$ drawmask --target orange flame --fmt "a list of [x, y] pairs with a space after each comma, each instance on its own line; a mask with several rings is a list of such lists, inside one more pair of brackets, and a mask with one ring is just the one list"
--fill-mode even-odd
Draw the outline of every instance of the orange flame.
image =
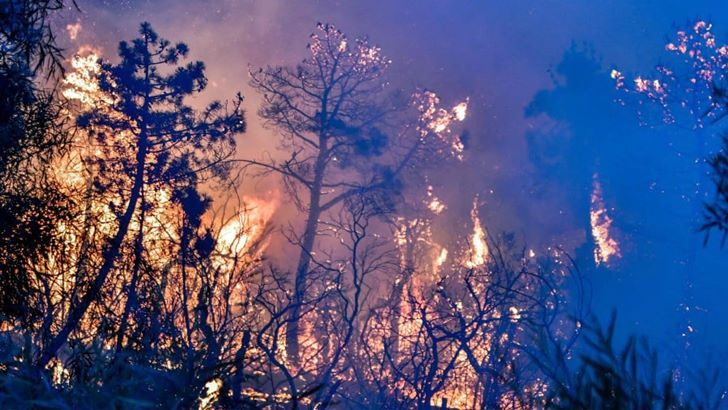
[[486, 239], [485, 231], [482, 225], [479, 217], [477, 208], [478, 196], [476, 195], [473, 202], [473, 206], [471, 212], [471, 218], [473, 225], [473, 232], [470, 238], [471, 239], [469, 260], [465, 261], [465, 266], [468, 268], [474, 268], [484, 265], [489, 256], [489, 251]]
[[236, 261], [258, 257], [263, 252], [267, 243], [262, 243], [256, 249], [252, 249], [262, 237], [269, 222], [278, 207], [278, 199], [272, 199], [267, 201], [259, 198], [243, 197], [243, 207], [219, 229], [215, 248], [217, 256], [214, 262], [218, 267], [223, 266], [231, 267]]
[[438, 215], [444, 211], [447, 207], [445, 203], [438, 197], [434, 195], [433, 188], [430, 184], [427, 188], [427, 199], [430, 201], [427, 204], [428, 209], [436, 215]]
[[447, 260], [448, 254], [448, 249], [443, 247], [440, 251], [437, 257], [434, 261], [434, 273], [437, 274], [440, 269]]
[[608, 214], [602, 195], [602, 189], [596, 173], [593, 177], [593, 189], [591, 197], [591, 202], [590, 219], [592, 235], [595, 243], [594, 256], [595, 265], [607, 264], [614, 258], [619, 258], [621, 255], [619, 244], [613, 237], [612, 219]]
[[450, 153], [461, 161], [463, 158], [464, 145], [458, 136], [451, 136], [451, 125], [455, 122], [461, 122], [465, 120], [467, 113], [469, 98], [453, 106], [450, 110], [440, 107], [440, 100], [436, 93], [429, 91], [415, 94], [415, 99], [420, 115], [421, 124], [419, 130], [421, 138], [425, 138], [429, 133], [433, 133], [436, 137], [450, 145]]

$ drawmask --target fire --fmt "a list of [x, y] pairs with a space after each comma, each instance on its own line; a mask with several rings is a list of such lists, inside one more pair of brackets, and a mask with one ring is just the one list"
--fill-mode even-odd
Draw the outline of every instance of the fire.
[[513, 306], [509, 308], [509, 315], [512, 321], [517, 321], [521, 319], [521, 316], [520, 311], [517, 307]]
[[100, 89], [98, 76], [101, 72], [101, 67], [99, 63], [100, 53], [97, 49], [89, 46], [84, 46], [79, 49], [77, 54], [72, 58], [71, 63], [73, 70], [68, 73], [63, 80], [63, 88], [62, 95], [70, 101], [78, 101], [84, 108], [97, 107], [100, 102], [111, 103], [112, 97], [103, 93]]
[[443, 247], [440, 251], [437, 257], [434, 262], [434, 270], [436, 274], [442, 266], [447, 260], [448, 254], [448, 249]]
[[[107, 173], [121, 173], [118, 158], [135, 150], [135, 136], [129, 131], [108, 133], [102, 141], [95, 140], [93, 133], [79, 132], [74, 135], [73, 148], [54, 164], [54, 175], [69, 195], [82, 195], [85, 210], [73, 224], [80, 227], [92, 224], [92, 238], [111, 236], [115, 230], [118, 210], [126, 205], [127, 198], [115, 191], [106, 191], [103, 196], [97, 195], [92, 190], [94, 178], [104, 177], [98, 171], [98, 161], [105, 161]], [[242, 313], [238, 307], [229, 308], [225, 304], [232, 300], [238, 301], [244, 298], [244, 274], [251, 264], [256, 262], [266, 243], [260, 243], [268, 223], [278, 204], [277, 199], [244, 198], [244, 206], [226, 221], [206, 221], [215, 232], [216, 241], [211, 260], [214, 267], [226, 273], [215, 288], [211, 310], [218, 312], [230, 312], [231, 322], [240, 320]], [[128, 244], [140, 234], [146, 262], [155, 270], [166, 271], [166, 280], [175, 285], [166, 288], [162, 297], [167, 301], [180, 300], [181, 289], [186, 285], [188, 294], [197, 294], [202, 283], [197, 275], [190, 275], [188, 271], [174, 265], [173, 261], [179, 257], [180, 247], [179, 228], [184, 224], [181, 205], [173, 200], [172, 188], [162, 185], [150, 184], [144, 188], [145, 203], [137, 209], [128, 230]], [[79, 114], [98, 109], [123, 121], [128, 120], [111, 109], [116, 97], [113, 92], [106, 92], [100, 88], [99, 75], [103, 72], [99, 62], [100, 50], [84, 45], [70, 62], [71, 68], [63, 79], [61, 93], [71, 104], [67, 115], [72, 118]], [[94, 241], [87, 243], [82, 231], [72, 227], [59, 227], [64, 236], [64, 248], [70, 263], [61, 267], [50, 254], [48, 263], [62, 278], [54, 286], [51, 297], [54, 302], [61, 300], [56, 295], [69, 294], [83, 267], [78, 262], [85, 251], [93, 261], [101, 256], [102, 249], [91, 249]], [[123, 310], [131, 277], [124, 270], [108, 279], [109, 308], [119, 313]], [[98, 318], [88, 314], [79, 328], [92, 329], [98, 325]], [[182, 313], [170, 313], [180, 328], [184, 328]], [[131, 247], [124, 246], [123, 257], [131, 257]], [[189, 311], [194, 311], [197, 300], [190, 300]], [[223, 295], [224, 291], [235, 292], [229, 300]], [[122, 187], [129, 183], [122, 178], [117, 183]], [[195, 334], [185, 335], [196, 344]], [[208, 396], [216, 393], [209, 388]]]
[[421, 124], [418, 128], [420, 135], [423, 139], [432, 132], [438, 138], [449, 145], [450, 154], [462, 161], [462, 153], [464, 149], [464, 145], [458, 136], [451, 137], [451, 127], [454, 122], [460, 122], [464, 121], [467, 115], [468, 99], [453, 106], [450, 110], [440, 107], [440, 98], [433, 92], [429, 91], [425, 91], [414, 95], [417, 108], [420, 113], [420, 118]]
[[199, 409], [209, 409], [213, 408], [213, 404], [217, 399], [217, 397], [223, 384], [222, 380], [217, 378], [207, 382], [205, 385], [205, 392], [204, 396], [200, 400]]
[[438, 215], [444, 211], [447, 207], [443, 201], [435, 195], [434, 196], [433, 188], [430, 184], [427, 188], [427, 199], [430, 201], [427, 204], [428, 209], [436, 215]]
[[[234, 271], [239, 261], [251, 261], [262, 253], [266, 245], [260, 243], [268, 225], [279, 204], [278, 199], [243, 198], [243, 205], [228, 221], [219, 222], [214, 250], [213, 263], [216, 267]], [[69, 74], [64, 83], [63, 96], [90, 108], [113, 102], [113, 96], [102, 93], [96, 79], [101, 70], [96, 52], [77, 57], [72, 62], [75, 71]], [[394, 326], [401, 337], [400, 349], [404, 350], [412, 344], [418, 343], [422, 330], [421, 319], [430, 310], [416, 311], [417, 304], [426, 305], [433, 293], [426, 291], [432, 286], [423, 275], [415, 275], [400, 296], [401, 313]], [[479, 377], [471, 367], [467, 356], [454, 344], [443, 351], [456, 358], [452, 381], [433, 398], [433, 405], [446, 397], [450, 404], [460, 408], [473, 407]], [[399, 228], [395, 235], [396, 244], [403, 250], [416, 243], [429, 251], [424, 271], [430, 267], [436, 275], [448, 260], [448, 249], [433, 242], [429, 220], [398, 218]], [[165, 227], [174, 226], [177, 209], [171, 200], [170, 192], [163, 188], [151, 189], [146, 193], [152, 206], [143, 219], [135, 220], [130, 230], [156, 233], [145, 236], [160, 239]], [[448, 142], [454, 153], [461, 154], [464, 147], [459, 138], [445, 139], [453, 122], [464, 120], [467, 115], [468, 99], [456, 105], [450, 110], [436, 107], [440, 99], [433, 93], [426, 93], [430, 104], [423, 114], [427, 131]], [[308, 319], [322, 312], [316, 312], [301, 322], [302, 332], [300, 341], [303, 364], [299, 370], [313, 373], [326, 358], [329, 343], [315, 334], [315, 322]], [[490, 256], [485, 230], [478, 214], [478, 196], [475, 195], [470, 213], [473, 229], [469, 239], [466, 261], [457, 263], [471, 269], [483, 266]], [[611, 256], [619, 255], [619, 248], [615, 241], [608, 237], [611, 221], [604, 208], [600, 187], [595, 178], [595, 192], [592, 198], [592, 208], [597, 194], [599, 210], [592, 210], [592, 226], [595, 239], [600, 246], [598, 255], [606, 262]], [[201, 408], [212, 406], [223, 385], [222, 379], [215, 378], [206, 383], [204, 396], [200, 398]], [[424, 205], [437, 216], [447, 208], [444, 202], [434, 194], [432, 186], [428, 186]], [[84, 159], [99, 154], [85, 140], [79, 140], [78, 154], [82, 160], [72, 167], [74, 172], [82, 173]], [[291, 397], [285, 393], [269, 395], [251, 389], [244, 393], [254, 400], [266, 400], [273, 398], [275, 403], [288, 403]], [[483, 334], [480, 345], [474, 348], [476, 359], [482, 363], [490, 353], [487, 347], [495, 343], [489, 334]], [[158, 246], [147, 246], [151, 249], [160, 249], [160, 254], [148, 253], [151, 260], [162, 261], [177, 250]], [[109, 138], [112, 143], [123, 146], [132, 142], [128, 135], [122, 133]], [[513, 305], [508, 310], [508, 319], [512, 322], [520, 321], [523, 312]], [[597, 238], [597, 227], [607, 234], [606, 243], [611, 249], [601, 250], [602, 245]], [[279, 340], [277, 354], [286, 362], [285, 340]], [[373, 59], [378, 58], [378, 49], [371, 49], [362, 56]], [[113, 220], [111, 209], [99, 207], [98, 212]], [[467, 305], [461, 301], [455, 301], [459, 311], [468, 309]], [[116, 292], [120, 294], [126, 280], [119, 280]], [[169, 273], [184, 278], [185, 269]], [[164, 297], [169, 299], [177, 297], [176, 291], [172, 290]], [[344, 38], [339, 44], [342, 53], [348, 46]], [[241, 281], [235, 284], [235, 290], [246, 285]], [[176, 283], [187, 283], [187, 279], [177, 278]], [[535, 257], [535, 251], [529, 250], [529, 257]], [[84, 179], [78, 179], [75, 184], [86, 183]], [[191, 286], [201, 286], [191, 282]]]
[[[248, 197], [243, 199], [243, 206], [238, 213], [220, 228], [217, 239], [216, 250], [221, 257], [217, 262], [220, 266], [225, 264], [224, 260], [228, 257], [234, 259], [244, 255], [248, 254], [251, 249], [262, 236], [269, 221], [279, 205], [276, 200], [265, 201], [257, 198]], [[257, 254], [263, 251], [261, 249], [256, 249]]]
[[471, 218], [473, 225], [473, 232], [470, 238], [470, 258], [465, 262], [465, 266], [469, 268], [475, 268], [483, 265], [488, 258], [489, 254], [485, 231], [480, 220], [477, 209], [478, 196], [476, 195], [473, 202], [473, 206], [471, 212]]
[[469, 99], [466, 99], [466, 101], [460, 103], [453, 107], [452, 111], [456, 119], [461, 122], [465, 120], [467, 113], [467, 111]]
[[593, 181], [593, 189], [591, 197], [591, 202], [590, 219], [592, 234], [595, 243], [594, 256], [595, 264], [598, 266], [602, 264], [608, 264], [612, 259], [621, 257], [621, 253], [619, 244], [613, 237], [612, 219], [608, 214], [602, 195], [602, 189], [597, 174], [594, 174]]
[[[300, 362], [300, 370], [308, 372], [315, 372], [327, 359], [325, 353], [329, 344], [327, 343], [328, 339], [322, 339], [316, 334], [316, 330], [313, 323], [316, 321], [318, 312], [314, 312], [303, 317], [300, 323], [301, 328], [301, 332], [298, 336]], [[295, 365], [289, 362], [288, 366], [295, 369]]]

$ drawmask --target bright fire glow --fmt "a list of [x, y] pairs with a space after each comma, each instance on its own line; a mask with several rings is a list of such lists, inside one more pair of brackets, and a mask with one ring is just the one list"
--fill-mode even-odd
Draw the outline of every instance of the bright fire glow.
[[99, 85], [98, 79], [101, 69], [99, 62], [100, 55], [99, 51], [91, 47], [86, 46], [81, 48], [71, 61], [71, 65], [73, 70], [68, 73], [63, 80], [63, 87], [62, 95], [67, 99], [73, 101], [77, 101], [87, 108], [99, 106], [101, 102], [110, 103], [112, 97], [107, 94], [101, 92]]
[[618, 242], [613, 238], [612, 229], [612, 220], [608, 213], [603, 200], [601, 185], [595, 173], [593, 180], [593, 189], [591, 197], [591, 203], [590, 218], [592, 234], [595, 243], [594, 256], [595, 265], [608, 264], [614, 258], [622, 257]]
[[435, 195], [434, 196], [433, 188], [431, 185], [427, 187], [427, 197], [429, 202], [427, 204], [428, 209], [436, 215], [438, 215], [444, 211], [447, 207], [443, 201]]
[[[219, 222], [212, 262], [218, 268], [233, 268], [215, 286], [211, 309], [216, 313], [228, 311], [230, 323], [237, 323], [241, 318], [238, 307], [231, 308], [225, 304], [239, 301], [238, 295], [227, 299], [222, 293], [224, 288], [242, 294], [242, 273], [261, 253], [265, 245], [258, 243], [278, 202], [248, 198], [244, 200], [245, 206], [227, 221]], [[166, 288], [163, 297], [166, 305], [173, 300], [180, 300], [182, 284], [187, 285], [189, 294], [197, 294], [202, 284], [196, 277], [185, 278], [184, 271], [176, 267], [168, 268], [179, 253], [179, 231], [182, 208], [173, 200], [169, 186], [150, 184], [145, 187], [143, 220], [139, 206], [128, 229], [127, 237], [132, 239], [142, 234], [143, 248], [150, 267], [160, 271], [166, 269], [169, 282], [175, 284]], [[79, 132], [74, 135], [73, 148], [54, 164], [54, 171], [61, 185], [71, 195], [91, 193], [93, 178], [98, 177], [97, 160], [105, 160], [112, 167], [108, 172], [122, 172], [115, 165], [119, 163], [118, 158], [134, 151], [136, 141], [132, 131], [108, 132], [103, 141], [95, 140], [93, 133]], [[100, 51], [92, 47], [83, 45], [71, 62], [72, 69], [67, 72], [62, 83], [61, 94], [71, 103], [72, 111], [67, 112], [70, 117], [93, 110], [99, 110], [119, 121], [129, 121], [123, 115], [110, 107], [117, 97], [100, 89], [98, 78], [102, 71], [99, 62]], [[85, 210], [74, 223], [81, 227], [93, 223], [92, 238], [103, 238], [111, 236], [117, 228], [118, 209], [126, 207], [126, 199], [117, 193], [108, 192], [103, 196], [90, 195], [84, 204]], [[99, 258], [101, 250], [88, 250], [81, 232], [62, 226], [58, 230], [63, 232], [67, 258], [71, 260], [70, 267], [58, 265], [49, 255], [49, 267], [62, 273], [62, 277], [52, 290], [51, 298], [55, 303], [61, 300], [58, 295], [68, 294], [80, 273], [80, 256], [88, 253], [90, 258]], [[111, 296], [108, 308], [120, 313], [126, 303], [127, 291], [131, 278], [124, 270], [110, 277], [105, 286]], [[91, 329], [98, 325], [98, 318], [88, 314], [79, 328]], [[207, 384], [208, 392], [201, 399], [203, 403], [220, 388], [215, 380]], [[176, 324], [183, 328], [180, 310], [171, 313]], [[189, 310], [194, 311], [197, 300], [191, 300]], [[129, 246], [122, 248], [125, 257], [129, 257]], [[120, 186], [128, 188], [129, 181], [121, 180]], [[194, 334], [184, 335], [196, 343]]]
[[440, 98], [433, 92], [429, 91], [425, 91], [414, 95], [418, 111], [420, 112], [420, 118], [421, 124], [419, 128], [420, 135], [423, 139], [432, 133], [443, 142], [448, 143], [451, 154], [462, 161], [464, 146], [459, 136], [452, 136], [451, 127], [454, 122], [460, 122], [464, 121], [467, 115], [468, 99], [453, 106], [450, 110], [440, 107]]
[[470, 254], [469, 259], [465, 262], [465, 266], [469, 268], [473, 268], [481, 266], [485, 263], [489, 255], [489, 251], [486, 239], [485, 231], [483, 228], [479, 217], [477, 208], [478, 196], [476, 195], [473, 202], [473, 206], [471, 212], [471, 218], [473, 225], [473, 232], [470, 238]]
[[443, 247], [440, 251], [437, 257], [434, 261], [433, 265], [435, 275], [447, 260], [448, 255], [448, 251], [447, 249]]
[[[235, 216], [222, 226], [219, 232], [216, 245], [216, 250], [219, 254], [221, 259], [217, 263], [224, 266], [226, 259], [234, 260], [250, 253], [251, 248], [261, 237], [264, 232], [268, 222], [277, 208], [278, 204], [276, 200], [266, 201], [257, 198], [247, 197], [243, 199], [244, 206]], [[259, 248], [255, 251], [258, 253], [262, 252], [263, 248]]]
[[200, 400], [199, 409], [209, 409], [213, 408], [212, 405], [217, 399], [220, 390], [223, 384], [221, 380], [216, 378], [207, 382], [205, 385], [205, 394]]
[[76, 40], [77, 37], [82, 28], [82, 23], [78, 20], [73, 24], [67, 24], [66, 29], [71, 40]]
[[517, 321], [521, 319], [521, 316], [520, 311], [517, 307], [513, 306], [509, 308], [509, 315], [512, 321]]
[[453, 113], [458, 121], [462, 121], [465, 120], [467, 113], [468, 101], [470, 101], [466, 99], [466, 101], [460, 103], [453, 107]]

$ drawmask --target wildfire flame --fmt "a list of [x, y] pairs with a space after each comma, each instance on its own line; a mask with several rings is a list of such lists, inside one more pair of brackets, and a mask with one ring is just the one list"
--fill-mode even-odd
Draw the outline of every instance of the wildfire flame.
[[466, 101], [460, 103], [453, 107], [452, 111], [455, 117], [458, 121], [464, 121], [466, 117], [467, 113], [467, 109], [469, 100], [467, 98]]
[[[246, 197], [243, 200], [244, 205], [238, 213], [220, 228], [217, 239], [216, 250], [221, 257], [217, 263], [221, 265], [226, 264], [223, 260], [228, 257], [237, 258], [249, 254], [252, 246], [261, 238], [270, 219], [273, 215], [279, 205], [276, 200], [266, 201], [258, 198]], [[254, 252], [260, 254], [264, 249], [263, 245]]]
[[469, 259], [465, 262], [465, 266], [469, 268], [473, 268], [484, 265], [489, 255], [489, 251], [486, 239], [485, 231], [481, 223], [477, 210], [478, 196], [476, 195], [473, 202], [473, 206], [471, 212], [471, 218], [473, 225], [473, 232], [470, 238], [470, 254]]
[[[265, 250], [266, 243], [261, 243], [266, 228], [279, 204], [277, 199], [266, 200], [259, 198], [247, 197], [243, 199], [244, 206], [226, 221], [220, 223], [215, 243], [213, 263], [217, 268], [234, 269], [240, 261], [248, 262], [257, 257]], [[64, 80], [63, 96], [87, 107], [98, 107], [113, 102], [114, 96], [101, 92], [97, 79], [101, 71], [98, 52], [91, 52], [83, 56], [79, 54], [71, 62], [74, 69]], [[432, 134], [449, 144], [452, 153], [461, 159], [464, 147], [459, 138], [450, 136], [451, 123], [465, 121], [469, 99], [455, 105], [449, 110], [438, 107], [439, 99], [434, 93], [424, 92], [424, 103], [420, 108], [423, 120], [422, 137]], [[436, 275], [448, 260], [448, 249], [432, 242], [431, 226], [426, 220], [399, 218], [400, 226], [395, 236], [396, 244], [403, 249], [414, 240], [430, 246], [432, 272]], [[594, 192], [592, 196], [592, 229], [598, 248], [594, 250], [597, 264], [608, 261], [612, 256], [620, 256], [618, 244], [609, 235], [612, 222], [606, 212], [601, 195], [601, 188], [595, 176]], [[473, 372], [465, 355], [461, 350], [457, 355], [454, 382], [433, 397], [432, 405], [447, 397], [450, 404], [463, 408], [471, 405], [478, 375]], [[412, 340], [417, 341], [419, 313], [412, 308], [409, 298], [425, 305], [425, 278], [414, 276], [401, 296], [402, 312], [397, 324], [404, 348]], [[488, 261], [489, 251], [485, 230], [478, 214], [478, 196], [475, 195], [470, 214], [473, 230], [469, 238], [468, 258], [460, 265], [471, 269], [482, 266]], [[162, 188], [150, 191], [149, 195], [156, 207], [143, 220], [143, 228], [140, 222], [132, 225], [131, 230], [147, 229], [160, 231], [172, 222], [174, 208], [168, 191]], [[328, 345], [314, 334], [314, 322], [303, 319], [301, 341], [302, 370], [312, 372], [324, 358]], [[204, 396], [200, 400], [201, 408], [209, 408], [221, 391], [223, 380], [213, 379], [206, 383]], [[445, 203], [433, 193], [433, 186], [428, 186], [425, 204], [433, 214], [438, 215], [446, 209]], [[253, 399], [262, 401], [273, 398], [275, 403], [287, 403], [291, 397], [285, 393], [270, 395], [247, 389], [245, 394]], [[370, 47], [357, 43], [359, 57], [371, 62], [381, 59], [378, 48]], [[85, 141], [79, 141], [79, 155], [89, 157], [98, 154], [90, 147], [84, 146]], [[514, 306], [508, 309], [508, 317], [513, 322], [520, 320], [522, 312]], [[346, 38], [338, 43], [340, 52], [352, 52]], [[475, 351], [480, 361], [490, 353], [484, 346]], [[278, 354], [286, 361], [285, 340], [280, 340]], [[158, 255], [150, 254], [154, 259], [163, 260], [167, 255], [162, 253]], [[121, 134], [114, 137], [123, 140], [129, 136]], [[111, 215], [111, 211], [104, 208], [101, 212]], [[409, 235], [409, 231], [417, 231], [418, 235]], [[72, 171], [81, 172], [75, 164]], [[535, 257], [535, 253], [531, 250], [528, 256]], [[463, 303], [457, 302], [461, 309]]]
[[437, 255], [433, 262], [433, 274], [437, 274], [440, 270], [440, 269], [444, 264], [447, 260], [448, 254], [448, 249], [443, 247]]
[[427, 205], [428, 209], [436, 215], [438, 215], [444, 211], [447, 207], [445, 203], [433, 193], [433, 188], [430, 184], [427, 188], [427, 198], [428, 200]]
[[436, 93], [429, 91], [425, 91], [414, 95], [415, 99], [420, 116], [421, 125], [419, 127], [420, 136], [424, 139], [432, 132], [440, 140], [449, 144], [450, 153], [460, 160], [464, 159], [462, 155], [464, 148], [462, 141], [458, 136], [451, 136], [451, 126], [455, 121], [460, 122], [464, 121], [467, 115], [467, 110], [469, 98], [453, 106], [450, 110], [440, 107], [440, 100]]
[[63, 87], [62, 95], [67, 99], [71, 101], [77, 101], [85, 108], [97, 107], [102, 102], [108, 103], [112, 101], [111, 96], [107, 95], [100, 90], [98, 76], [101, 72], [101, 67], [99, 63], [100, 51], [90, 46], [82, 46], [71, 60], [72, 71], [68, 72], [63, 81]]
[[612, 220], [608, 213], [603, 200], [601, 184], [598, 179], [598, 175], [594, 173], [593, 180], [593, 189], [591, 197], [591, 202], [590, 219], [592, 234], [595, 243], [594, 256], [595, 265], [607, 264], [614, 258], [619, 258], [621, 255], [619, 244], [613, 237], [612, 230]]

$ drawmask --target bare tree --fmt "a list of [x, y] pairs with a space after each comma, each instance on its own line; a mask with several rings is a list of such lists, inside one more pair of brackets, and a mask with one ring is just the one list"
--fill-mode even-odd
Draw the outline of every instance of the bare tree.
[[317, 408], [326, 408], [341, 400], [351, 388], [351, 371], [355, 341], [360, 325], [360, 317], [366, 309], [366, 302], [369, 291], [367, 279], [391, 268], [395, 262], [392, 244], [375, 233], [376, 222], [386, 210], [368, 195], [347, 198], [335, 217], [321, 225], [323, 234], [336, 238], [342, 248], [335, 253], [313, 255], [312, 269], [305, 294], [298, 311], [301, 316], [297, 318], [302, 325], [300, 352], [300, 365], [288, 361], [285, 345], [285, 331], [290, 319], [290, 312], [297, 302], [287, 286], [285, 276], [273, 270], [263, 277], [255, 303], [265, 312], [259, 329], [256, 342], [269, 366], [267, 386], [261, 385], [256, 388], [268, 392], [269, 400], [281, 399], [280, 392], [290, 394], [284, 400], [296, 408], [302, 404]]
[[400, 187], [400, 177], [412, 170], [417, 158], [424, 159], [426, 150], [435, 157], [450, 149], [449, 143], [442, 138], [427, 138], [433, 133], [443, 133], [456, 115], [461, 121], [465, 113], [455, 114], [436, 108], [437, 97], [428, 92], [419, 94], [415, 100], [420, 116], [408, 118], [403, 113], [409, 101], [385, 93], [388, 84], [384, 76], [390, 61], [366, 40], [350, 40], [333, 26], [320, 23], [308, 46], [310, 56], [294, 67], [269, 67], [251, 72], [251, 85], [262, 94], [264, 101], [259, 113], [269, 126], [279, 131], [282, 137], [282, 147], [288, 154], [285, 160], [244, 160], [248, 165], [258, 167], [262, 172], [280, 174], [292, 200], [306, 217], [302, 233], [292, 236], [300, 251], [295, 271], [294, 296], [286, 337], [289, 360], [298, 361], [300, 327], [297, 319], [313, 256], [317, 252], [316, 241], [320, 224], [326, 213], [353, 196], [386, 190], [395, 196]]
[[[572, 266], [565, 255], [544, 256], [538, 261], [520, 252], [512, 252], [507, 241], [500, 245], [490, 242], [491, 256], [483, 265], [468, 267], [455, 263], [444, 269], [438, 277], [428, 280], [427, 270], [418, 268], [399, 309], [390, 302], [371, 311], [361, 332], [360, 371], [365, 401], [383, 406], [427, 409], [442, 401], [457, 407], [480, 408], [499, 408], [510, 403], [516, 406], [532, 405], [541, 397], [546, 386], [545, 375], [531, 358], [539, 352], [537, 337], [547, 337], [549, 342], [568, 352], [578, 333], [565, 320], [569, 311], [561, 286], [568, 278], [563, 266]], [[398, 344], [394, 344], [390, 334], [398, 332]], [[560, 258], [566, 258], [566, 262], [548, 264]], [[395, 313], [399, 316], [395, 321], [390, 316]]]
[[381, 171], [365, 164], [370, 158], [382, 155], [387, 142], [384, 128], [386, 116], [396, 107], [382, 101], [382, 94], [386, 85], [383, 75], [389, 61], [379, 53], [379, 49], [362, 40], [351, 42], [332, 25], [319, 25], [308, 47], [311, 55], [295, 68], [283, 67], [270, 67], [251, 73], [253, 87], [263, 94], [265, 100], [259, 114], [268, 124], [281, 132], [283, 137], [283, 147], [290, 152], [290, 157], [280, 163], [249, 161], [267, 170], [280, 174], [289, 192], [299, 208], [305, 212], [306, 220], [303, 232], [298, 239], [301, 248], [295, 273], [294, 296], [286, 338], [289, 359], [295, 362], [298, 358], [299, 313], [313, 254], [320, 220], [323, 214], [354, 194], [382, 187], [386, 182]]

